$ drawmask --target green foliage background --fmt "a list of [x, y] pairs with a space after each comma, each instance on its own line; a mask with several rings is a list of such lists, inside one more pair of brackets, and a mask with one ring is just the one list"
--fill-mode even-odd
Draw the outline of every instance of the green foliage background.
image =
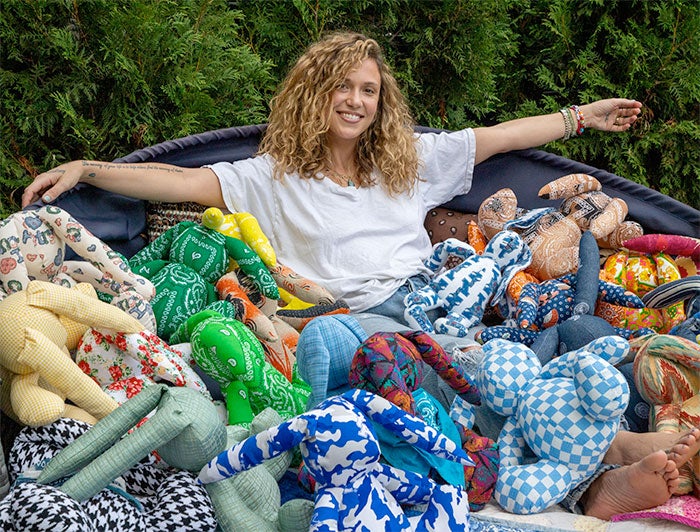
[[582, 139], [550, 144], [544, 148], [607, 170], [661, 191], [696, 208], [700, 206], [700, 6], [696, 0], [234, 0], [34, 0], [5, 0], [0, 9], [0, 134], [0, 215], [5, 216], [18, 209], [17, 193], [38, 173], [67, 160], [82, 158], [109, 160], [157, 142], [220, 127], [265, 122], [268, 102], [287, 69], [306, 46], [327, 31], [344, 28], [363, 32], [379, 40], [411, 103], [415, 119], [420, 124], [454, 129], [556, 110], [563, 105], [614, 96], [634, 97], [645, 103], [644, 114], [632, 131], [618, 136], [588, 130]]

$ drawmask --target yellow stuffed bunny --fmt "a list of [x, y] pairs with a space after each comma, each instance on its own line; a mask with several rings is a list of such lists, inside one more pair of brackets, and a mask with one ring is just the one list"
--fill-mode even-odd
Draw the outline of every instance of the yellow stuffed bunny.
[[276, 255], [272, 246], [267, 237], [263, 232], [256, 218], [251, 214], [246, 212], [225, 214], [219, 209], [214, 206], [205, 210], [202, 216], [202, 224], [206, 227], [213, 229], [225, 235], [233, 237], [243, 241], [256, 253], [267, 267], [272, 269], [276, 264]]
[[[48, 424], [62, 417], [70, 417], [94, 424], [117, 407], [117, 403], [72, 361], [69, 350], [89, 327], [132, 333], [140, 332], [144, 328], [137, 320], [122, 310], [99, 300], [93, 288], [84, 282], [71, 289], [48, 282], [35, 280], [28, 283], [26, 289], [12, 294], [0, 302], [0, 323], [6, 324], [0, 338], [0, 406], [5, 413], [24, 425], [39, 426]], [[74, 404], [66, 404], [66, 397]]]

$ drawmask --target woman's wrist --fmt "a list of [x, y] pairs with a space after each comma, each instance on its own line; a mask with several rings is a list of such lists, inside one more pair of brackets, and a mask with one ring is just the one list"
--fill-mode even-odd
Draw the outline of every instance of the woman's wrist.
[[572, 105], [559, 110], [564, 122], [564, 133], [561, 139], [565, 141], [573, 137], [582, 135], [585, 130], [585, 119], [584, 114], [580, 107], [576, 105]]

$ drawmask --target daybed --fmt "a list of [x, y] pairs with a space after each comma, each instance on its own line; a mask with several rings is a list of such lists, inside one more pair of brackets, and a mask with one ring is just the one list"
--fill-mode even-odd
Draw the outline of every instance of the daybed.
[[[520, 206], [528, 209], [552, 205], [536, 195], [540, 187], [561, 176], [572, 173], [585, 173], [595, 177], [602, 183], [605, 194], [625, 200], [629, 208], [629, 218], [639, 222], [646, 233], [669, 233], [700, 238], [700, 211], [657, 192], [608, 172], [540, 150], [531, 149], [497, 156], [477, 166], [472, 189], [468, 195], [457, 197], [432, 214], [432, 218], [450, 222], [445, 213], [456, 213], [463, 224], [463, 214], [475, 214], [484, 199], [501, 188], [508, 187], [514, 190]], [[69, 212], [109, 246], [129, 257], [146, 244], [154, 232], [185, 219], [197, 219], [203, 209], [193, 204], [171, 205], [156, 205], [106, 192], [82, 184], [57, 200], [58, 205]], [[128, 163], [157, 161], [192, 167], [224, 160], [231, 161], [253, 156], [265, 125], [253, 125], [211, 131], [165, 142], [136, 151], [114, 161]], [[569, 514], [555, 507], [541, 514], [526, 516], [514, 516], [503, 511], [493, 502], [480, 512], [473, 514], [474, 530], [636, 530], [679, 530], [684, 526], [671, 521], [647, 520], [608, 523]], [[2, 441], [6, 458], [13, 439], [19, 428], [4, 417], [2, 421]], [[429, 229], [434, 220], [427, 219], [426, 225]], [[436, 131], [419, 127], [418, 131]]]

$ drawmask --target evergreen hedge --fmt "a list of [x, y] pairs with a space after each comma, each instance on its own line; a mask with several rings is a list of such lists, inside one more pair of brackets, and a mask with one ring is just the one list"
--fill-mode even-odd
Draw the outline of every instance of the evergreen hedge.
[[34, 175], [64, 161], [79, 158], [110, 159], [160, 141], [220, 127], [264, 122], [273, 89], [301, 51], [326, 31], [343, 28], [361, 31], [379, 40], [408, 97], [417, 123], [451, 129], [488, 124], [509, 118], [554, 111], [563, 105], [618, 95], [639, 99], [645, 106], [642, 118], [631, 132], [617, 136], [588, 130], [582, 138], [550, 144], [546, 149], [632, 179], [698, 208], [700, 204], [700, 5], [696, 0], [291, 0], [116, 0], [6, 1], [0, 13], [2, 64], [0, 179], [3, 193], [0, 216], [18, 209], [13, 191], [20, 190]]
[[267, 115], [267, 104], [277, 83], [270, 73], [271, 64], [252, 52], [241, 36], [241, 12], [230, 9], [224, 0], [32, 0], [9, 0], [0, 8], [0, 39], [2, 47], [0, 111], [2, 207], [5, 215], [17, 209], [17, 193], [38, 173], [73, 158], [109, 160], [154, 143], [220, 127], [263, 122]]

